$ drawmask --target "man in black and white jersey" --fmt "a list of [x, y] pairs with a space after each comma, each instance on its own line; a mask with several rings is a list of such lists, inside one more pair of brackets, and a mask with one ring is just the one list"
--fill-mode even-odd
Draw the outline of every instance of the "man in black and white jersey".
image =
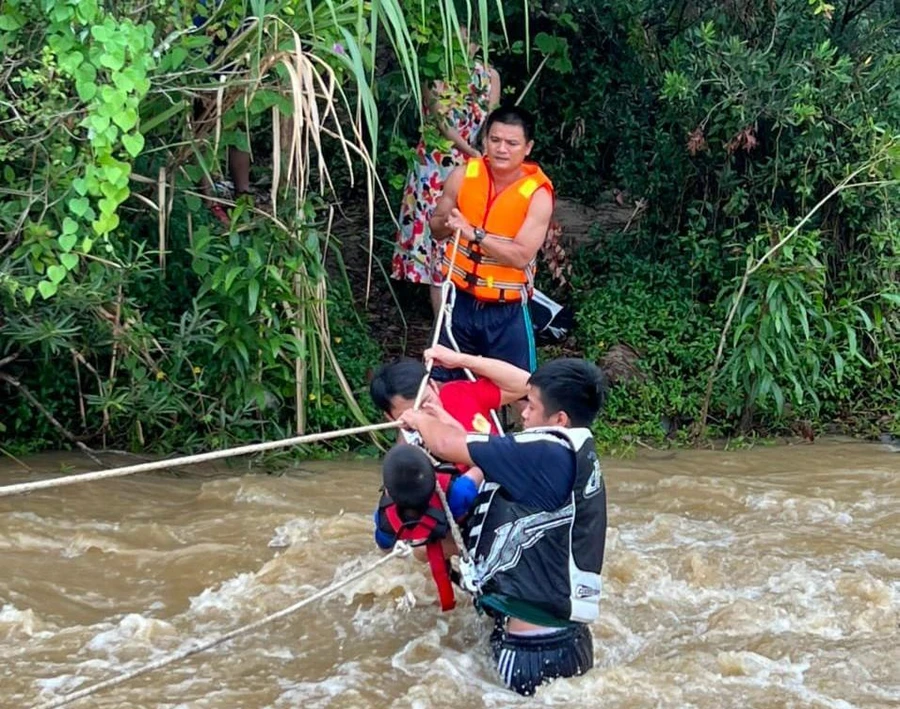
[[507, 436], [468, 434], [443, 422], [428, 410], [405, 412], [400, 419], [410, 428], [420, 431], [426, 447], [441, 460], [481, 467], [485, 477], [467, 527], [467, 544], [475, 566], [470, 582], [477, 592], [477, 605], [495, 617], [497, 624], [491, 645], [503, 683], [521, 694], [531, 694], [545, 680], [582, 674], [593, 666], [592, 639], [587, 625], [598, 617], [607, 520], [605, 485], [589, 427], [606, 399], [606, 379], [599, 367], [580, 359], [557, 359], [541, 366], [530, 378], [526, 406], [522, 415], [525, 431]]

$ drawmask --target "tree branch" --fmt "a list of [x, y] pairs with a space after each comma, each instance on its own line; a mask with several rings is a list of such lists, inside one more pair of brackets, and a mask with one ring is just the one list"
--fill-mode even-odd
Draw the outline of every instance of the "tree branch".
[[75, 445], [93, 461], [99, 466], [102, 466], [102, 462], [94, 455], [94, 451], [82, 442], [59, 422], [47, 408], [43, 406], [29, 390], [15, 378], [10, 375], [0, 372], [0, 381], [4, 381], [8, 383], [13, 387], [35, 407], [64, 437]]

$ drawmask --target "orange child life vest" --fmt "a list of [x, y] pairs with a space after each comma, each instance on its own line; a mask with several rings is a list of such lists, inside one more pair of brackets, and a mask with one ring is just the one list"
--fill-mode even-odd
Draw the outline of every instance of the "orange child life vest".
[[[522, 164], [523, 177], [497, 194], [488, 161], [484, 158], [470, 159], [465, 167], [465, 174], [457, 199], [457, 207], [472, 225], [483, 229], [492, 236], [514, 239], [524, 223], [533, 195], [542, 187], [553, 193], [552, 183], [537, 164], [528, 162]], [[482, 247], [461, 236], [454, 263], [449, 263], [454, 251], [451, 243], [446, 246], [443, 261], [443, 275], [450, 273], [450, 278], [456, 287], [469, 293], [479, 300], [493, 302], [516, 302], [531, 292], [534, 274], [534, 262], [522, 269], [503, 264], [483, 251]]]

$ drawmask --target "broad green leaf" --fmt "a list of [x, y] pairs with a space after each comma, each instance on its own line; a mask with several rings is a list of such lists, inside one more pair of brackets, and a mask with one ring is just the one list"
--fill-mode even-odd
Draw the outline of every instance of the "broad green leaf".
[[68, 201], [67, 205], [70, 211], [77, 217], [83, 217], [90, 205], [89, 200], [85, 197], [79, 197], [77, 198], [73, 198]]
[[144, 136], [140, 133], [135, 133], [133, 134], [126, 134], [122, 136], [121, 141], [126, 150], [133, 158], [138, 156], [143, 149], [145, 142]]
[[255, 278], [248, 283], [248, 313], [252, 316], [256, 312], [260, 288], [259, 283]]
[[848, 337], [848, 344], [850, 353], [853, 357], [858, 354], [857, 336], [855, 330], [849, 325], [845, 325], [845, 329]]
[[772, 393], [775, 399], [777, 410], [779, 414], [783, 413], [785, 400], [783, 391], [780, 385], [774, 382], [773, 381], [772, 388]]
[[13, 32], [21, 28], [25, 24], [25, 20], [19, 13], [15, 12], [9, 13], [4, 7], [4, 13], [0, 17], [0, 30], [8, 32]]
[[842, 381], [844, 372], [845, 362], [843, 357], [839, 352], [835, 351], [834, 354], [835, 371], [838, 381]]
[[61, 254], [59, 258], [61, 263], [66, 269], [70, 271], [74, 270], [77, 266], [79, 262], [79, 256], [74, 253], [65, 253]]
[[97, 133], [103, 133], [110, 125], [110, 118], [99, 114], [95, 114], [88, 117], [87, 121], [90, 127]]
[[58, 284], [45, 280], [38, 283], [38, 290], [45, 300], [53, 296], [58, 291]]
[[58, 285], [63, 279], [64, 280], [67, 274], [67, 269], [63, 266], [54, 264], [47, 269], [47, 275], [50, 281]]
[[112, 80], [115, 86], [123, 92], [130, 93], [135, 89], [135, 84], [132, 78], [124, 72], [114, 72], [112, 76]]
[[99, 61], [101, 65], [115, 71], [121, 70], [124, 66], [125, 63], [124, 50], [118, 48], [114, 48], [101, 54]]
[[116, 210], [119, 203], [115, 201], [108, 198], [104, 198], [98, 201], [98, 205], [100, 209], [101, 215], [106, 215], [113, 214]]
[[75, 83], [76, 92], [82, 101], [87, 102], [94, 98], [97, 92], [97, 85], [92, 81], [78, 79]]
[[76, 6], [76, 11], [81, 21], [85, 24], [91, 24], [95, 21], [97, 13], [97, 0], [79, 0]]
[[114, 31], [107, 23], [91, 26], [91, 34], [95, 40], [101, 43], [106, 43], [111, 39], [113, 31]]
[[806, 308], [801, 306], [798, 310], [802, 327], [804, 334], [806, 340], [810, 339], [810, 329], [807, 312]]
[[77, 235], [73, 233], [65, 233], [60, 235], [57, 240], [62, 250], [66, 252], [70, 252], [77, 242]]
[[118, 215], [114, 213], [108, 214], [101, 214], [100, 218], [92, 222], [92, 227], [98, 235], [102, 236], [112, 231], [117, 228], [120, 222]]
[[134, 109], [128, 108], [115, 114], [112, 119], [122, 130], [126, 132], [131, 130], [137, 123], [138, 119], [137, 113]]
[[72, 182], [72, 186], [76, 193], [83, 197], [87, 194], [88, 190], [88, 184], [86, 178], [77, 178]]
[[64, 71], [70, 75], [75, 75], [78, 68], [84, 61], [84, 56], [81, 52], [73, 51], [59, 57], [59, 65]]
[[224, 287], [225, 293], [229, 291], [235, 279], [245, 269], [241, 266], [232, 266], [224, 279]]

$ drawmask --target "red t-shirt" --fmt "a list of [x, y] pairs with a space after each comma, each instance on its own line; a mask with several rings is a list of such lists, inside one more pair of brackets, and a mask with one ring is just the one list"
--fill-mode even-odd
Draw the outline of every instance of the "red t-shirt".
[[480, 378], [473, 382], [465, 380], [448, 382], [439, 390], [439, 397], [446, 411], [464, 426], [467, 432], [499, 434], [492, 420], [491, 410], [499, 411], [501, 404], [501, 390], [496, 384], [487, 379]]

